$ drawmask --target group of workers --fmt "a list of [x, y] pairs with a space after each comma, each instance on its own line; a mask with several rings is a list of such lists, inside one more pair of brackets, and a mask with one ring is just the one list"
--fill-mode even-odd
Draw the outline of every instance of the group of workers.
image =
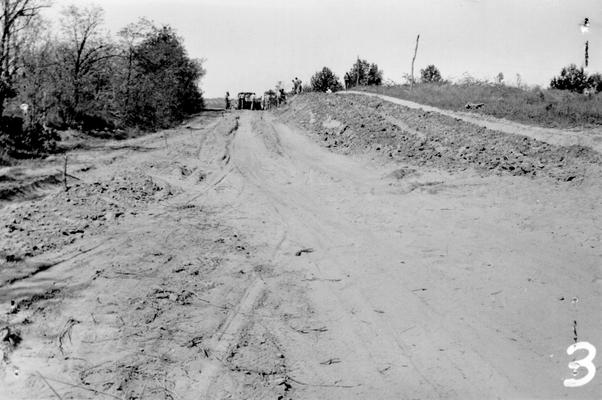
[[263, 96], [258, 96], [254, 93], [249, 92], [239, 93], [238, 98], [238, 104], [233, 106], [229, 91], [226, 93], [224, 98], [225, 102], [225, 109], [228, 110], [237, 107], [240, 109], [248, 108], [251, 110], [261, 110], [259, 109], [267, 110], [280, 105], [286, 102], [286, 92], [282, 88], [277, 91], [270, 90], [265, 92]]
[[[275, 106], [278, 106], [286, 102], [286, 94], [284, 88], [279, 88], [276, 92], [272, 90], [265, 92], [264, 96], [257, 96], [253, 93], [240, 93], [238, 100], [238, 108], [242, 110], [245, 101], [250, 102], [250, 110], [258, 109], [256, 105], [257, 103], [261, 104], [262, 109], [267, 110]], [[292, 80], [293, 86], [292, 94], [300, 94], [303, 92], [302, 81], [296, 77]], [[225, 109], [228, 110], [233, 107], [229, 91], [225, 94]]]
[[285, 90], [281, 88], [276, 92], [270, 90], [264, 93], [263, 100], [263, 109], [268, 110], [274, 107], [279, 106], [286, 103], [286, 95]]
[[[286, 102], [286, 95], [284, 89], [280, 88], [276, 93], [272, 90], [266, 92], [263, 97], [257, 97], [253, 93], [251, 101], [251, 109], [255, 108], [255, 103], [258, 102], [262, 104], [262, 108], [265, 110], [272, 108], [272, 106], [279, 105]], [[296, 77], [292, 81], [292, 94], [301, 94], [303, 91], [302, 81]], [[347, 90], [354, 86], [351, 75], [347, 72], [344, 76], [345, 90]], [[231, 109], [230, 93], [226, 91], [225, 101], [226, 105], [226, 109]], [[241, 104], [241, 100], [239, 97], [239, 108], [243, 108]], [[329, 88], [326, 93], [333, 93]]]
[[292, 80], [293, 86], [293, 94], [301, 94], [303, 90], [302, 85], [302, 81], [296, 77]]

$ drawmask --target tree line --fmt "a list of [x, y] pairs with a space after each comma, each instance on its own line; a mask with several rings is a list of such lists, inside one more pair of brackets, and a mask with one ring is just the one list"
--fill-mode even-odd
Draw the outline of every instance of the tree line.
[[[359, 86], [380, 86], [383, 82], [383, 72], [376, 63], [371, 63], [364, 59], [358, 57], [348, 72], [345, 73], [343, 80], [344, 86], [337, 75], [328, 67], [324, 67], [313, 75], [310, 82], [312, 91], [323, 92], [330, 91], [334, 92], [344, 89], [349, 89]], [[443, 82], [440, 72], [435, 65], [429, 65], [420, 71], [422, 83], [438, 83]]]
[[[330, 91], [335, 92], [344, 88], [348, 89], [358, 86], [377, 86], [382, 84], [383, 71], [379, 69], [377, 64], [358, 58], [344, 77], [344, 87], [338, 76], [329, 67], [324, 67], [312, 76], [310, 83], [312, 91], [323, 92]], [[550, 89], [564, 90], [579, 93], [586, 93], [590, 94], [602, 92], [602, 74], [598, 73], [588, 74], [583, 67], [578, 67], [574, 63], [562, 68], [560, 74], [550, 80]], [[443, 79], [440, 70], [432, 64], [420, 70], [420, 83], [435, 84], [450, 83]], [[501, 71], [495, 78], [495, 84], [504, 85], [504, 75]], [[414, 77], [407, 75], [403, 76], [408, 82], [413, 81]], [[517, 85], [521, 87], [520, 77], [517, 73]], [[465, 83], [471, 83], [469, 78]]]
[[312, 91], [324, 92], [329, 91], [335, 92], [344, 89], [348, 89], [357, 86], [381, 85], [383, 80], [383, 71], [374, 63], [370, 63], [366, 60], [358, 57], [344, 77], [344, 87], [337, 75], [328, 67], [324, 67], [313, 75], [310, 81]]
[[87, 7], [69, 6], [61, 10], [59, 22], [52, 23], [43, 19], [40, 12], [50, 4], [42, 0], [0, 0], [0, 27], [2, 34], [0, 41], [0, 152], [24, 153], [48, 150], [56, 137], [52, 129], [74, 128], [86, 131], [110, 131], [129, 129], [152, 130], [170, 127], [203, 108], [203, 98], [198, 83], [205, 73], [201, 61], [189, 58], [181, 39], [172, 27], [156, 25], [150, 21], [142, 19], [123, 28], [115, 35], [110, 35], [104, 24], [104, 10], [95, 6]]

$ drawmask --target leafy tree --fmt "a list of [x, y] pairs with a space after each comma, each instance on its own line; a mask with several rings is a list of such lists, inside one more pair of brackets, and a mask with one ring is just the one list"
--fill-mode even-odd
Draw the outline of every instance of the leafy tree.
[[580, 68], [574, 64], [570, 64], [569, 66], [563, 67], [559, 76], [553, 78], [550, 83], [551, 88], [562, 90], [568, 90], [573, 92], [582, 93], [589, 85], [587, 74], [582, 67]]
[[135, 48], [147, 37], [151, 35], [156, 28], [150, 20], [141, 17], [136, 23], [129, 24], [119, 31], [118, 35], [120, 39], [119, 50], [121, 75], [115, 77], [117, 89], [119, 92], [120, 110], [128, 110], [131, 103], [134, 99], [132, 98], [133, 94], [132, 89], [136, 66], [134, 58], [135, 56]]
[[349, 73], [350, 86], [356, 86], [365, 85], [367, 81], [367, 75], [369, 68], [369, 64], [366, 60], [358, 59], [353, 65]]
[[421, 82], [424, 83], [436, 83], [441, 82], [442, 78], [440, 72], [436, 66], [431, 64], [432, 65], [428, 65], [425, 69], [421, 69]]
[[132, 127], [152, 129], [172, 126], [203, 107], [202, 93], [197, 85], [205, 72], [200, 61], [189, 58], [181, 40], [170, 27], [158, 28], [145, 19], [129, 25], [120, 32], [118, 40], [110, 39], [103, 25], [103, 10], [97, 7], [82, 8], [71, 6], [63, 9], [59, 34], [55, 37], [50, 26], [38, 16], [38, 10], [45, 5], [41, 0], [0, 0], [0, 27], [3, 31], [0, 44], [0, 116], [6, 102], [13, 114], [23, 102], [27, 104], [19, 115], [0, 119], [0, 163], [5, 155], [32, 155], [51, 150], [57, 137], [51, 127], [62, 128], [69, 125], [91, 130]]
[[179, 37], [175, 33], [172, 28], [166, 26], [159, 29], [153, 29], [139, 45], [135, 46], [133, 55], [136, 71], [132, 92], [136, 102], [129, 107], [126, 118], [128, 122], [141, 127], [161, 128], [170, 126], [190, 114], [200, 111], [203, 106], [202, 94], [197, 85], [199, 81], [205, 73], [200, 60], [193, 60], [188, 57]]
[[338, 91], [343, 89], [338, 77], [327, 67], [323, 67], [321, 71], [316, 72], [311, 78], [310, 83], [313, 91], [320, 92], [325, 92], [329, 89], [334, 92]]
[[359, 86], [374, 85], [382, 85], [383, 73], [378, 67], [375, 63], [370, 64], [367, 60], [365, 60], [358, 58], [356, 62], [353, 65], [350, 71], [348, 72], [350, 81], [350, 86], [354, 86], [361, 85]]
[[383, 74], [382, 70], [379, 70], [377, 64], [373, 63], [372, 63], [369, 68], [367, 76], [367, 84], [370, 85], [375, 85], [380, 86], [382, 83], [383, 78]]
[[63, 35], [59, 44], [57, 54], [62, 74], [58, 77], [61, 82], [60, 104], [62, 116], [69, 125], [79, 125], [92, 118], [98, 118], [107, 120], [111, 110], [104, 110], [103, 116], [98, 115], [102, 108], [101, 104], [108, 105], [112, 102], [111, 78], [114, 74], [109, 59], [115, 57], [114, 46], [103, 29], [104, 11], [98, 7], [79, 8], [75, 6], [70, 6], [62, 10], [61, 26]]

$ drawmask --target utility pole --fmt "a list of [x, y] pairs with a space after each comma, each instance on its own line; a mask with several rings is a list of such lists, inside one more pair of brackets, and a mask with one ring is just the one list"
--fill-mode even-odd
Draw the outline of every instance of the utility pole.
[[[584, 50], [584, 66], [587, 70], [589, 63], [589, 40], [586, 40]], [[589, 31], [590, 26], [590, 22], [589, 18], [585, 17], [583, 22], [580, 26], [582, 34], [587, 34]]]
[[411, 66], [411, 80], [410, 85], [411, 83], [411, 88], [409, 89], [413, 90], [414, 82], [415, 81], [414, 76], [414, 63], [416, 58], [419, 42], [420, 34], [418, 34], [416, 40], [416, 44], [414, 53]]

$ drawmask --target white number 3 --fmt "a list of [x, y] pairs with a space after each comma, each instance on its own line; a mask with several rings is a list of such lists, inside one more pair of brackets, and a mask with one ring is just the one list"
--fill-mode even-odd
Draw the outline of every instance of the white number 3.
[[567, 379], [563, 382], [565, 387], [579, 387], [587, 384], [593, 379], [596, 373], [596, 368], [592, 361], [596, 355], [596, 348], [591, 344], [587, 342], [580, 342], [572, 345], [567, 348], [567, 354], [570, 355], [574, 354], [577, 350], [585, 350], [588, 352], [587, 356], [579, 360], [568, 363], [569, 368], [572, 369], [575, 376], [579, 368], [584, 368], [587, 370], [587, 374], [581, 378], [577, 379]]

